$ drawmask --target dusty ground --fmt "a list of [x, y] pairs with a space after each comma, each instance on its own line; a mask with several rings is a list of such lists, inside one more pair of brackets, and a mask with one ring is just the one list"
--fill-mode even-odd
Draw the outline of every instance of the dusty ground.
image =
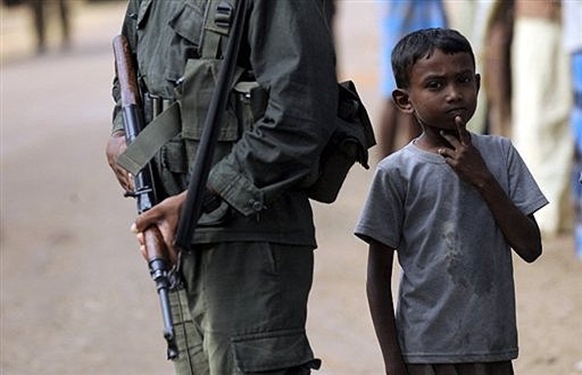
[[[60, 54], [54, 34], [54, 48], [47, 55], [35, 57], [25, 9], [1, 10], [1, 43], [1, 270], [0, 373], [8, 375], [69, 374], [171, 374], [171, 367], [164, 359], [165, 351], [155, 291], [128, 228], [134, 215], [134, 202], [123, 199], [106, 165], [103, 150], [108, 135], [111, 103], [109, 93], [113, 65], [109, 43], [120, 27], [123, 3], [86, 4], [80, 0], [75, 3], [75, 42], [72, 50]], [[316, 207], [319, 244], [315, 282], [310, 308], [309, 329], [314, 349], [324, 362], [321, 374], [350, 375], [382, 374], [381, 360], [369, 318], [364, 295], [365, 247], [350, 234], [367, 189], [370, 173], [356, 168], [351, 175], [337, 205]], [[545, 255], [531, 266], [516, 261], [521, 356], [516, 362], [517, 374], [552, 375], [582, 374], [582, 262], [576, 262], [569, 234], [545, 240]], [[377, 89], [377, 15], [374, 1], [341, 1], [337, 22], [341, 72], [356, 81], [373, 117], [377, 118], [379, 103]]]

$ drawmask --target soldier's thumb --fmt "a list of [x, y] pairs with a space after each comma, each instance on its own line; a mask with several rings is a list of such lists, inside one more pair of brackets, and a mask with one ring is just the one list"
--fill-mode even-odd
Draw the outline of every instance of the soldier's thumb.
[[142, 232], [147, 228], [154, 223], [155, 218], [151, 215], [149, 211], [146, 211], [138, 216], [135, 220], [131, 227], [131, 231], [135, 233]]

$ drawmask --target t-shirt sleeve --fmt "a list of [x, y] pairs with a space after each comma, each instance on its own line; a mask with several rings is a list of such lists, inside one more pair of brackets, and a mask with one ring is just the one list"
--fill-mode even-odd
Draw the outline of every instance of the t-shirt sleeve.
[[355, 228], [354, 233], [357, 237], [369, 243], [372, 239], [393, 248], [398, 248], [401, 238], [401, 230], [404, 212], [403, 197], [397, 178], [393, 178], [388, 172], [380, 167], [378, 167], [372, 180], [366, 200]]
[[505, 143], [504, 147], [507, 153], [507, 159], [509, 175], [509, 197], [512, 201], [524, 214], [529, 215], [534, 213], [549, 203], [539, 187], [532, 174], [516, 149], [508, 139], [505, 139]]

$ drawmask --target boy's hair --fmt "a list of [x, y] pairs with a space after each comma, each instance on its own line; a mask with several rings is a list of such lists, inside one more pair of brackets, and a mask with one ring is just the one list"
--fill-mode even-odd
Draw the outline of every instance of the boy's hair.
[[447, 54], [463, 53], [469, 53], [475, 67], [475, 57], [471, 46], [469, 42], [462, 34], [457, 31], [452, 29], [434, 28], [429, 28], [415, 31], [403, 37], [394, 48], [392, 52], [391, 58], [395, 81], [398, 88], [407, 88], [410, 83], [410, 76], [413, 66], [419, 59], [430, 57], [436, 48]]

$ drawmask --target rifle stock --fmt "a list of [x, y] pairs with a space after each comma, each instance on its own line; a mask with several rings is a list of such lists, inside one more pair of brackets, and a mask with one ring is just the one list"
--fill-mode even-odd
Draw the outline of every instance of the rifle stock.
[[[144, 126], [137, 76], [128, 42], [124, 36], [118, 35], [113, 40], [113, 50], [115, 58], [115, 66], [120, 89], [123, 114], [126, 143], [130, 144], [137, 136]], [[167, 359], [174, 359], [179, 355], [176, 343], [169, 299], [170, 283], [168, 277], [168, 259], [170, 255], [157, 226], [153, 226], [145, 230], [144, 235], [148, 264], [151, 276], [155, 283], [159, 297], [164, 327], [164, 334], [167, 344]], [[157, 199], [151, 166], [149, 164], [134, 176], [134, 192], [129, 194], [136, 199], [138, 213], [140, 214], [150, 209], [157, 203]]]

